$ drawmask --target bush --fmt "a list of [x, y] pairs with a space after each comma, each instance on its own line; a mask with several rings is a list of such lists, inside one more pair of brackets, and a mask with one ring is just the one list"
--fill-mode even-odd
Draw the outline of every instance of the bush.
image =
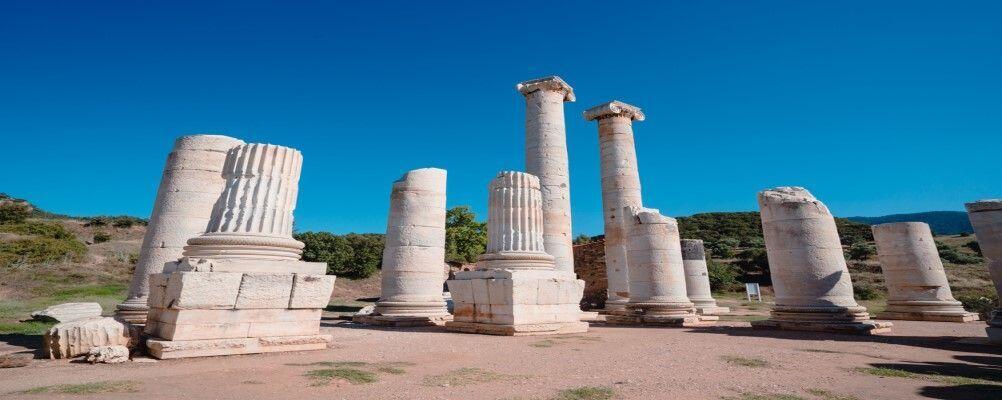
[[982, 321], [988, 321], [990, 317], [990, 313], [996, 308], [999, 302], [997, 294], [994, 290], [985, 290], [980, 292], [960, 293], [956, 294], [956, 299], [962, 303], [964, 309], [973, 312], [978, 313]]
[[596, 240], [592, 237], [588, 235], [584, 234], [581, 234], [576, 237], [572, 240], [573, 245], [578, 245], [591, 243], [595, 241]]
[[450, 262], [471, 263], [476, 261], [478, 257], [486, 251], [487, 239], [487, 228], [485, 222], [477, 222], [475, 214], [470, 210], [469, 206], [457, 206], [447, 211], [446, 222], [446, 261]]
[[107, 217], [94, 217], [88, 219], [84, 224], [85, 227], [103, 227], [108, 225], [110, 221]]
[[14, 233], [22, 235], [32, 235], [64, 240], [75, 239], [75, 236], [61, 225], [57, 223], [53, 223], [34, 221], [25, 221], [27, 222], [0, 224], [0, 232], [5, 232]]
[[344, 235], [336, 235], [329, 232], [306, 232], [293, 235], [296, 239], [304, 243], [303, 260], [313, 262], [323, 262], [328, 264], [328, 273], [350, 279], [361, 279], [369, 277], [380, 267], [384, 243], [383, 234], [359, 234], [351, 233]]
[[974, 240], [973, 240], [964, 244], [964, 248], [965, 247], [973, 251], [978, 254], [978, 255], [983, 257], [983, 254], [978, 241]]
[[734, 291], [739, 289], [741, 285], [739, 278], [743, 275], [739, 267], [726, 263], [719, 263], [715, 262], [711, 259], [707, 259], [707, 268], [711, 290], [716, 291]]
[[93, 237], [93, 243], [97, 244], [98, 243], [102, 243], [107, 242], [111, 240], [111, 236], [107, 233], [103, 232], [96, 232]]
[[850, 246], [846, 251], [846, 257], [852, 260], [862, 261], [866, 260], [876, 253], [876, 249], [872, 246], [866, 243], [857, 243]]
[[22, 262], [32, 264], [65, 260], [63, 259], [80, 260], [87, 251], [86, 246], [75, 239], [57, 239], [45, 237], [33, 237], [35, 238], [17, 240], [9, 242], [0, 242], [0, 267], [8, 267], [13, 264]]
[[22, 223], [31, 214], [32, 208], [27, 203], [10, 200], [0, 201], [0, 224], [15, 223]]
[[881, 298], [882, 294], [880, 290], [874, 285], [869, 283], [863, 282], [853, 282], [853, 288], [854, 298], [857, 300], [875, 300]]
[[735, 256], [739, 259], [734, 263], [745, 272], [761, 272], [764, 274], [769, 274], [769, 266], [767, 252], [765, 248], [750, 248], [742, 251]]
[[975, 264], [979, 263], [983, 260], [979, 257], [963, 253], [941, 242], [936, 241], [937, 250], [939, 251], [940, 258], [947, 263], [960, 264]]

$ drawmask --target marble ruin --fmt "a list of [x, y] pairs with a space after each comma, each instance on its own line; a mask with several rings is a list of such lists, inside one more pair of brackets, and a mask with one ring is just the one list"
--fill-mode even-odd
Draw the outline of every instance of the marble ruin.
[[149, 275], [163, 272], [165, 264], [180, 259], [187, 240], [206, 232], [213, 209], [223, 191], [225, 180], [221, 177], [228, 150], [245, 143], [241, 140], [219, 135], [192, 135], [178, 138], [167, 158], [148, 227], [140, 249], [139, 260], [135, 268], [126, 301], [117, 306], [116, 316], [130, 323], [140, 325], [145, 323], [148, 310], [147, 304]]
[[446, 181], [447, 174], [445, 170], [433, 168], [411, 170], [394, 183], [392, 188], [381, 274], [381, 294], [372, 314], [355, 316], [355, 322], [381, 325], [404, 326], [440, 325], [451, 319], [443, 295], [443, 287], [446, 277], [443, 268], [445, 257]]
[[604, 312], [610, 314], [624, 314], [630, 298], [629, 287], [629, 277], [625, 237], [620, 215], [624, 207], [642, 207], [641, 190], [635, 145], [632, 125], [633, 121], [642, 121], [646, 118], [639, 108], [619, 101], [612, 101], [589, 109], [583, 114], [586, 121], [598, 120], [602, 198], [604, 219], [605, 255], [608, 287], [606, 304]]
[[627, 259], [629, 267], [629, 285], [630, 295], [625, 314], [619, 315], [610, 315], [606, 317], [607, 323], [631, 325], [635, 324], [686, 327], [711, 325], [718, 317], [709, 316], [700, 317], [696, 312], [693, 302], [689, 300], [686, 290], [686, 281], [679, 232], [676, 220], [662, 215], [655, 209], [632, 207], [624, 207], [621, 213], [627, 246]]
[[834, 219], [828, 208], [802, 187], [779, 187], [760, 192], [758, 196], [763, 231], [775, 296], [775, 303], [769, 320], [751, 322], [754, 328], [841, 332], [859, 334], [877, 334], [890, 332], [892, 324], [885, 322], [871, 321], [868, 312], [854, 300], [852, 284]]
[[[965, 205], [983, 255], [987, 259], [989, 272], [998, 294], [1002, 297], [1002, 199], [992, 199], [973, 202]], [[1002, 344], [1002, 306], [995, 309], [991, 314], [986, 330], [989, 342], [995, 344]]]
[[446, 323], [446, 328], [451, 331], [500, 335], [539, 335], [586, 332], [589, 324], [579, 321], [579, 300], [583, 295], [584, 281], [577, 280], [573, 272], [561, 271], [555, 268], [553, 256], [546, 253], [543, 238], [542, 203], [539, 180], [535, 176], [520, 172], [502, 172], [489, 184], [488, 239], [487, 253], [480, 257], [476, 270], [458, 272], [448, 284], [454, 303], [454, 320]]
[[961, 303], [954, 298], [930, 228], [927, 224], [919, 222], [884, 223], [872, 226], [879, 259], [889, 294], [885, 311], [878, 313], [876, 318], [883, 319], [955, 322], [969, 322], [978, 320], [978, 315], [964, 310]]
[[551, 76], [519, 83], [516, 88], [526, 99], [525, 146], [526, 172], [539, 178], [542, 195], [542, 209], [544, 245], [547, 253], [555, 257], [555, 268], [560, 271], [574, 272], [570, 193], [570, 182], [564, 111], [563, 103], [575, 101], [573, 89], [559, 77]]
[[718, 306], [716, 301], [712, 296], [703, 241], [696, 239], [681, 239], [681, 253], [685, 276], [686, 292], [690, 301], [694, 303], [697, 313], [704, 315], [716, 315], [730, 312], [729, 308]]
[[333, 341], [330, 335], [319, 333], [321, 311], [329, 302], [335, 277], [326, 274], [326, 264], [299, 261], [304, 244], [292, 238], [293, 214], [297, 197], [302, 155], [295, 149], [267, 144], [246, 144], [235, 147], [228, 152], [222, 175], [225, 180], [224, 189], [212, 212], [206, 233], [188, 240], [181, 259], [167, 265], [164, 273], [150, 275], [149, 310], [145, 331], [151, 337], [146, 343], [150, 354], [159, 359], [284, 351], [324, 349]]
[[57, 359], [72, 358], [88, 354], [92, 348], [96, 347], [117, 345], [131, 348], [136, 346], [139, 340], [138, 331], [130, 329], [129, 325], [114, 318], [106, 317], [90, 317], [57, 324], [47, 330], [43, 336], [43, 352], [48, 358]]

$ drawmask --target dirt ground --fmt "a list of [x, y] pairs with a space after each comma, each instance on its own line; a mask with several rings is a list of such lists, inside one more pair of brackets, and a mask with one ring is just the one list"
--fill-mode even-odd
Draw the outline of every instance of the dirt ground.
[[[858, 337], [835, 334], [753, 331], [744, 321], [726, 321], [713, 328], [685, 329], [618, 327], [594, 324], [588, 333], [559, 337], [504, 337], [451, 333], [435, 328], [384, 329], [346, 323], [330, 317], [323, 322], [323, 330], [336, 338], [334, 347], [324, 351], [235, 356], [110, 365], [92, 365], [61, 360], [36, 360], [26, 368], [0, 369], [0, 399], [90, 398], [221, 399], [602, 399], [611, 391], [614, 399], [741, 399], [746, 400], [845, 399], [998, 399], [1002, 397], [1002, 349], [956, 341], [964, 337], [984, 337], [984, 323], [964, 324], [898, 321], [892, 336]], [[858, 368], [885, 368], [906, 373], [905, 377], [882, 377], [862, 372]], [[372, 383], [352, 382], [327, 376], [339, 368], [348, 370], [348, 379], [362, 373]], [[572, 393], [559, 391], [583, 387], [600, 388]], [[39, 389], [50, 385], [89, 384]], [[575, 393], [599, 397], [572, 397]]]

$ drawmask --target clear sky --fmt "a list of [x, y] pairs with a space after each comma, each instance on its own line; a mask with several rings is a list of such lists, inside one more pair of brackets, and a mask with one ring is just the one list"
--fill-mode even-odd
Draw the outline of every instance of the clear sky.
[[614, 98], [642, 107], [649, 119], [635, 126], [645, 205], [675, 216], [712, 211], [754, 210], [757, 190], [780, 185], [806, 186], [841, 216], [963, 209], [963, 201], [1002, 196], [1002, 1], [851, 1], [493, 2], [291, 2], [102, 2], [5, 0], [0, 7], [0, 191], [31, 200], [47, 210], [76, 215], [149, 214], [166, 155], [177, 135], [212, 132], [299, 148], [305, 156], [297, 216], [298, 230], [383, 232], [391, 182], [408, 169], [433, 166], [449, 170], [448, 205], [470, 205], [482, 216], [486, 207], [486, 185], [498, 170], [524, 168], [524, 100], [513, 87], [519, 81], [556, 73], [576, 88], [578, 102], [566, 104], [575, 233], [600, 234], [602, 222], [596, 124], [583, 121], [582, 110]]

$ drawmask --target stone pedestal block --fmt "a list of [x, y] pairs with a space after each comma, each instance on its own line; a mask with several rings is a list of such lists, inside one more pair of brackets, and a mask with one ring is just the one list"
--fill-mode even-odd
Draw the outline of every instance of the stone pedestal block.
[[606, 306], [603, 312], [609, 314], [623, 314], [630, 298], [629, 287], [629, 272], [625, 236], [620, 214], [623, 207], [642, 207], [641, 189], [633, 131], [633, 121], [642, 121], [646, 118], [639, 108], [619, 101], [613, 101], [588, 109], [584, 114], [584, 119], [598, 121], [603, 212], [604, 216], [605, 254], [608, 284]]
[[[982, 253], [987, 260], [989, 272], [998, 294], [1002, 299], [1002, 199], [992, 199], [988, 200], [982, 200], [966, 204], [966, 208]], [[996, 308], [989, 319], [987, 333], [989, 340], [992, 344], [1002, 345], [1002, 308]]]
[[927, 224], [919, 222], [904, 222], [873, 225], [872, 230], [876, 243], [878, 255], [888, 291], [887, 308], [876, 316], [880, 319], [954, 322], [972, 322], [978, 319], [977, 314], [964, 310], [961, 303], [954, 298], [930, 229]]
[[770, 320], [752, 322], [752, 327], [760, 329], [782, 329], [837, 332], [860, 334], [876, 334], [889, 332], [892, 325], [886, 322], [871, 321], [865, 307], [858, 305], [854, 299], [851, 281], [833, 216], [826, 207], [803, 187], [780, 187], [760, 192], [758, 196], [764, 236], [776, 299]]
[[696, 239], [681, 239], [681, 245], [683, 266], [685, 271], [686, 291], [689, 298], [694, 304], [697, 312], [702, 315], [715, 315], [730, 312], [729, 308], [718, 306], [716, 301], [712, 296], [703, 241]]

